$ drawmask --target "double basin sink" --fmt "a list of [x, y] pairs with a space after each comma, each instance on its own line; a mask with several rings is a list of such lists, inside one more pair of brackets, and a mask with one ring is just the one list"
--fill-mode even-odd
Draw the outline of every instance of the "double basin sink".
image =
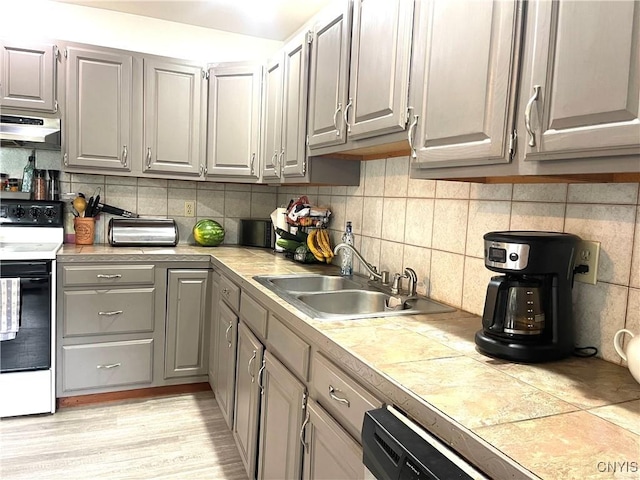
[[293, 274], [289, 275], [267, 275], [257, 276], [253, 278], [289, 303], [313, 318], [321, 320], [344, 320], [377, 317], [418, 314], [428, 314], [450, 312], [453, 308], [423, 297], [411, 297], [389, 294], [370, 285], [366, 279], [357, 277], [345, 277], [330, 275]]

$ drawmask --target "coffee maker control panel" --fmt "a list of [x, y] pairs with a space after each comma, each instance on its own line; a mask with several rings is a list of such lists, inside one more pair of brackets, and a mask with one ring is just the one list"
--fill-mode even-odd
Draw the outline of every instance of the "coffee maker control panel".
[[528, 264], [530, 246], [527, 244], [498, 242], [485, 240], [485, 266], [509, 270], [518, 271], [526, 268]]

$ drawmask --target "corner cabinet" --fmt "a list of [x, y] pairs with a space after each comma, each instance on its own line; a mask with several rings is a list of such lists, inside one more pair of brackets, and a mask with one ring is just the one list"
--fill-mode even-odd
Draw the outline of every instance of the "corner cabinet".
[[203, 133], [206, 129], [205, 104], [203, 100], [206, 96], [205, 83], [205, 70], [190, 63], [156, 59], [144, 58], [144, 163], [143, 172], [159, 172], [198, 176], [204, 176], [205, 172], [204, 153], [205, 149]]
[[47, 43], [30, 43], [14, 42], [4, 38], [0, 43], [0, 105], [4, 108], [11, 108], [34, 111], [51, 112], [58, 112], [58, 103], [56, 97], [56, 70], [58, 54], [58, 50], [55, 45]]
[[414, 167], [423, 168], [507, 163], [511, 160], [508, 140], [513, 129], [517, 59], [521, 21], [516, 0], [495, 2], [428, 0], [417, 4], [417, 40], [414, 52], [416, 67], [413, 80], [418, 85], [421, 108], [413, 112], [412, 127]]
[[209, 304], [208, 284], [210, 275], [210, 270], [169, 269], [167, 279], [167, 309], [165, 351], [165, 378], [186, 377], [198, 375], [206, 375], [208, 370], [208, 352], [206, 348], [206, 341], [209, 331], [208, 313], [210, 309]]
[[136, 151], [136, 147], [134, 125], [134, 63], [139, 71], [140, 60], [127, 53], [113, 50], [93, 48], [68, 47], [65, 51], [66, 61], [66, 143], [65, 166], [83, 169], [103, 169], [115, 172], [131, 172], [132, 156]]
[[262, 153], [262, 180], [283, 180], [288, 177], [303, 178], [307, 172], [306, 141], [307, 102], [310, 32], [299, 36], [286, 45], [282, 51], [265, 69], [264, 87]]
[[[525, 69], [521, 90], [521, 134], [525, 161], [629, 155], [640, 155], [640, 2], [627, 0], [618, 2], [596, 1], [585, 2], [573, 1], [548, 2], [544, 1], [528, 2]], [[580, 162], [587, 165], [589, 159]], [[606, 163], [598, 168], [606, 168]]]
[[319, 148], [343, 144], [348, 141], [347, 150], [368, 146], [357, 141], [400, 132], [402, 137], [393, 137], [393, 141], [400, 139], [406, 145], [406, 137], [403, 133], [407, 126], [409, 113], [409, 83], [411, 66], [414, 7], [414, 0], [354, 0], [353, 5], [348, 1], [341, 2], [327, 11], [314, 29], [312, 46], [309, 103], [309, 147], [313, 151]]
[[242, 64], [220, 64], [209, 67], [208, 130], [207, 173], [211, 179], [232, 179], [245, 182], [255, 182], [260, 178], [261, 166], [260, 168], [259, 147], [262, 71], [262, 66]]

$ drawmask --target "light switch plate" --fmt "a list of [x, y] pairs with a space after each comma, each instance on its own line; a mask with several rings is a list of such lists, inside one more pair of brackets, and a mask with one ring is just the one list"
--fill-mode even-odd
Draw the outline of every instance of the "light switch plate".
[[588, 266], [588, 273], [576, 273], [574, 277], [576, 281], [595, 285], [597, 281], [597, 276], [600, 248], [600, 242], [583, 240], [578, 244], [577, 253], [574, 266], [583, 265]]

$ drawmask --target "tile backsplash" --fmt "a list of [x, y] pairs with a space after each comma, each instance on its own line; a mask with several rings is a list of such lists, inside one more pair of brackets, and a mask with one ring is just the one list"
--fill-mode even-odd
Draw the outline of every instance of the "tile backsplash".
[[[420, 281], [419, 292], [478, 315], [482, 315], [487, 284], [493, 273], [483, 266], [483, 235], [489, 231], [504, 230], [544, 230], [574, 233], [585, 239], [602, 242], [597, 285], [575, 284], [573, 295], [577, 346], [597, 346], [601, 357], [612, 362], [621, 363], [612, 343], [615, 332], [625, 327], [640, 335], [640, 225], [639, 184], [480, 184], [445, 181], [415, 180], [409, 178], [409, 158], [402, 157], [364, 162], [361, 172], [361, 182], [359, 187], [281, 187], [278, 191], [278, 204], [284, 204], [297, 195], [306, 194], [312, 202], [330, 207], [334, 217], [331, 226], [333, 243], [339, 242], [346, 220], [353, 221], [356, 246], [369, 262], [391, 272], [402, 272], [405, 267], [415, 268]], [[354, 268], [364, 274], [356, 259]]]
[[[62, 191], [92, 194], [100, 187], [103, 202], [147, 216], [173, 217], [179, 225], [181, 243], [193, 243], [191, 230], [198, 218], [214, 218], [226, 228], [225, 244], [236, 244], [239, 218], [267, 218], [275, 207], [288, 204], [290, 199], [306, 194], [312, 203], [330, 207], [333, 217], [330, 230], [333, 243], [339, 242], [346, 220], [353, 221], [355, 245], [369, 262], [393, 273], [412, 266], [419, 276], [419, 292], [478, 315], [482, 314], [487, 283], [493, 274], [483, 266], [483, 233], [496, 230], [547, 230], [574, 233], [586, 239], [602, 242], [597, 285], [574, 284], [574, 298], [577, 345], [598, 347], [600, 356], [611, 362], [621, 363], [611, 343], [615, 332], [625, 327], [640, 335], [640, 223], [639, 184], [480, 184], [445, 181], [416, 180], [409, 178], [409, 158], [401, 157], [364, 162], [359, 186], [310, 187], [228, 184], [75, 174], [62, 176]], [[98, 225], [96, 243], [105, 242], [109, 215], [101, 215]], [[184, 201], [196, 202], [196, 217], [184, 217]], [[67, 230], [72, 233], [72, 217], [69, 212]], [[356, 259], [354, 270], [365, 273]]]

